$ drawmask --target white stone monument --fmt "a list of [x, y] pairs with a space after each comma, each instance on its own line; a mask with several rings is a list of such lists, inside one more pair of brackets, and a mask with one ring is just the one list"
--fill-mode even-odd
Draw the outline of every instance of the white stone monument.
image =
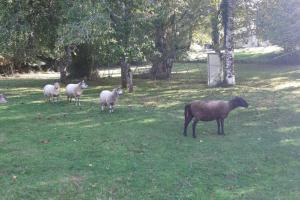
[[223, 73], [223, 64], [221, 58], [218, 53], [208, 53], [208, 86], [210, 87], [214, 87], [219, 85], [223, 83], [224, 76]]

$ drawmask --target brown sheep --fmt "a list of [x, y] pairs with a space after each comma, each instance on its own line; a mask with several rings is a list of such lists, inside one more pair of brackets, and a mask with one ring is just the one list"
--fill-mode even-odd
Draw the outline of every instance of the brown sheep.
[[195, 128], [198, 121], [211, 121], [215, 120], [217, 121], [218, 129], [218, 134], [223, 134], [224, 136], [224, 119], [228, 116], [229, 112], [238, 107], [248, 107], [248, 103], [242, 98], [240, 97], [236, 97], [229, 101], [214, 100], [206, 101], [195, 100], [185, 106], [185, 115], [184, 130], [183, 134], [187, 137], [187, 128], [191, 120], [194, 118], [193, 124], [192, 125], [193, 131], [193, 135], [194, 139], [196, 137], [195, 132]]

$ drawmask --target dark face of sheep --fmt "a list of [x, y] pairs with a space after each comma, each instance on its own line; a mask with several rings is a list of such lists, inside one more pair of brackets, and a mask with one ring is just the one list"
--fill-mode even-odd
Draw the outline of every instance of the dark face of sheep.
[[248, 106], [248, 104], [243, 98], [239, 97], [235, 97], [232, 101], [236, 107], [243, 107], [247, 108]]

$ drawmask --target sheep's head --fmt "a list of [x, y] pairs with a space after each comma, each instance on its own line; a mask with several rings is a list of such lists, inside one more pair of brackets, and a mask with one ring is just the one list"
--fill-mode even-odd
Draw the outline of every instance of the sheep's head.
[[81, 88], [81, 89], [85, 89], [89, 87], [88, 86], [83, 79], [79, 84]]
[[117, 89], [116, 87], [113, 91], [119, 96], [123, 95], [123, 91], [119, 86]]
[[247, 108], [248, 107], [248, 103], [241, 97], [234, 97], [236, 98], [232, 99], [232, 101], [236, 107], [243, 107]]
[[60, 86], [58, 82], [55, 82], [54, 84], [54, 88], [57, 90], [61, 89], [60, 88]]

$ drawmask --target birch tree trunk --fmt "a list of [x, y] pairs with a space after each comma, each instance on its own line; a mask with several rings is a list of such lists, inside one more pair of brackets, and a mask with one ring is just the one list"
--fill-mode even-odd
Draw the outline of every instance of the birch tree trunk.
[[234, 48], [233, 39], [234, 19], [234, 10], [236, 2], [236, 0], [223, 0], [223, 13], [224, 33], [224, 42], [225, 52], [224, 57], [225, 61], [224, 70], [224, 84], [227, 85], [235, 85], [234, 61]]

